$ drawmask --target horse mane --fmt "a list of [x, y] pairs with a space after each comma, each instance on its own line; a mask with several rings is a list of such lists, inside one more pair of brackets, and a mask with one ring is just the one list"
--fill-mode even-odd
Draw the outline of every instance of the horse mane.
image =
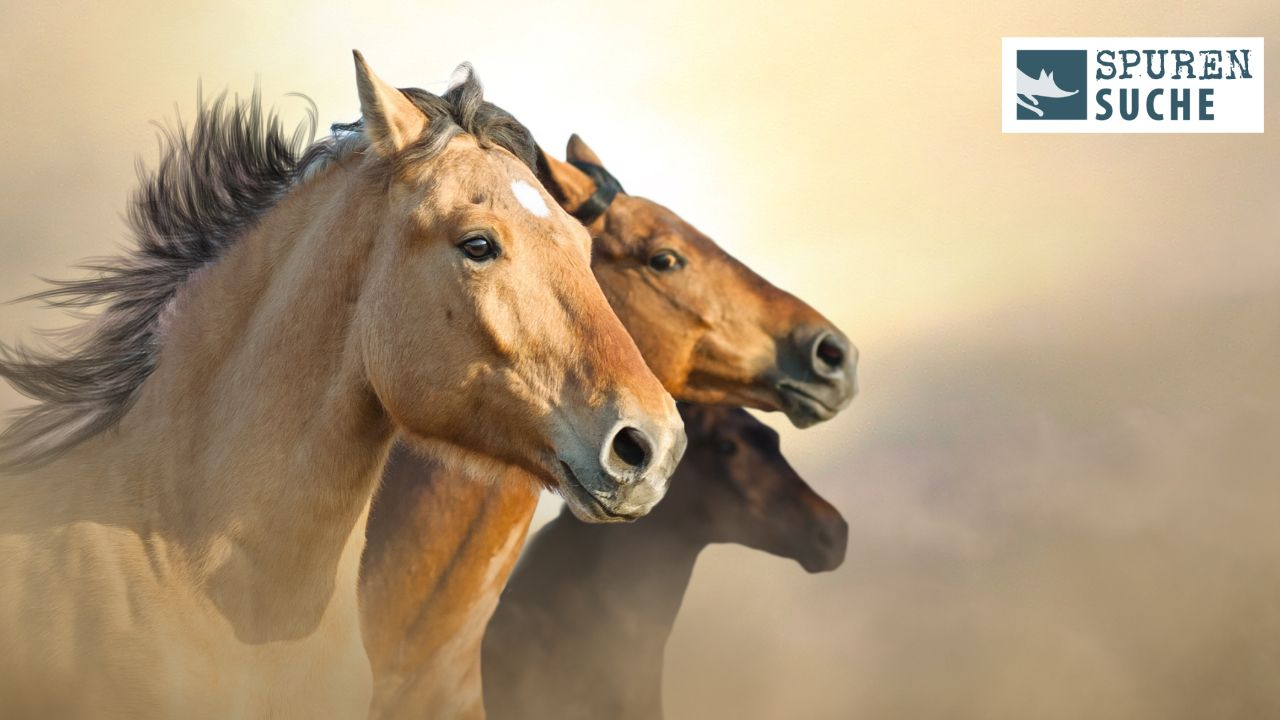
[[[264, 111], [258, 90], [247, 99], [219, 97], [209, 104], [200, 101], [192, 129], [162, 130], [160, 162], [152, 173], [139, 167], [140, 185], [129, 202], [126, 219], [135, 244], [121, 256], [91, 260], [80, 267], [93, 274], [83, 279], [51, 281], [51, 288], [20, 299], [44, 301], [48, 306], [76, 310], [102, 308], [95, 317], [64, 332], [45, 350], [0, 343], [0, 376], [37, 404], [18, 410], [12, 423], [0, 435], [0, 469], [19, 470], [40, 466], [81, 442], [115, 425], [129, 410], [146, 378], [154, 371], [163, 341], [163, 328], [181, 291], [197, 272], [215, 262], [290, 190], [323, 168], [366, 147], [361, 121], [333, 126], [331, 135], [313, 144], [317, 116], [314, 104], [291, 135], [286, 135], [277, 114]], [[531, 133], [510, 114], [483, 99], [482, 86], [468, 64], [463, 64], [464, 77], [441, 97], [416, 88], [401, 91], [431, 118], [425, 136], [403, 151], [403, 161], [425, 161], [441, 151], [452, 137], [465, 133], [475, 136], [482, 147], [503, 147], [533, 169], [537, 160]]]

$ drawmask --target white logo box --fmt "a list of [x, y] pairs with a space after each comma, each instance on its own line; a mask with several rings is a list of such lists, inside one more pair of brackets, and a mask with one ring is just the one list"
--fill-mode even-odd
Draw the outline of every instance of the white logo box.
[[[1002, 37], [1002, 79], [1001, 108], [1002, 128], [1004, 133], [1262, 133], [1264, 129], [1264, 39], [1259, 37]], [[1017, 50], [1085, 50], [1087, 59], [1087, 118], [1082, 120], [1019, 119], [1017, 115]], [[1139, 65], [1129, 71], [1134, 77], [1120, 79], [1122, 51], [1171, 51], [1177, 49], [1193, 53], [1195, 78], [1173, 79], [1174, 54], [1165, 54], [1165, 75], [1161, 80], [1147, 77], [1147, 56], [1142, 53]], [[1168, 118], [1169, 95], [1174, 90], [1190, 89], [1191, 119]], [[1119, 115], [1119, 91], [1138, 91], [1140, 113], [1135, 120], [1124, 120]], [[1218, 68], [1224, 79], [1206, 79], [1199, 76], [1205, 68], [1203, 52], [1222, 51]], [[1235, 49], [1237, 60], [1247, 50], [1249, 78], [1225, 79], [1231, 70], [1240, 75], [1238, 65], [1232, 66], [1227, 53]], [[1200, 90], [1211, 89], [1213, 120], [1200, 120], [1198, 110]], [[1109, 89], [1112, 118], [1104, 120], [1096, 119], [1102, 108], [1097, 99], [1099, 89]], [[1157, 110], [1164, 109], [1165, 120], [1157, 120], [1147, 115], [1147, 101], [1151, 91], [1164, 90], [1154, 100]], [[1098, 63], [1101, 51], [1113, 51], [1114, 70]], [[1105, 75], [1115, 75], [1108, 79], [1097, 79], [1100, 67]]]

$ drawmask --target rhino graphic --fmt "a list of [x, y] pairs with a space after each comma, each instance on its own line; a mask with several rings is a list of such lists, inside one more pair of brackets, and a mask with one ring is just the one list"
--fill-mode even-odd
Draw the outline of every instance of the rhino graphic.
[[1065, 91], [1057, 85], [1054, 79], [1053, 74], [1042, 69], [1038, 78], [1027, 75], [1020, 68], [1017, 73], [1017, 104], [1029, 110], [1040, 117], [1044, 117], [1044, 111], [1038, 107], [1039, 103], [1038, 98], [1060, 98], [1067, 97], [1077, 94], [1078, 90]]

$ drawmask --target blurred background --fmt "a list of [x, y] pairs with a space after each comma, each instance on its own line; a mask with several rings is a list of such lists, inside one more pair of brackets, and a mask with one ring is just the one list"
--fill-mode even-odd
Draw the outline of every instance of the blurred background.
[[[359, 47], [384, 79], [442, 91], [456, 62], [473, 61], [492, 99], [517, 114], [549, 149], [580, 132], [631, 192], [668, 204], [777, 284], [805, 298], [842, 326], [862, 349], [862, 395], [841, 418], [799, 433], [772, 416], [792, 464], [846, 514], [852, 529], [847, 563], [836, 573], [809, 577], [796, 564], [736, 547], [716, 547], [703, 554], [668, 650], [667, 713], [672, 720], [902, 718], [1259, 718], [1280, 716], [1280, 152], [1276, 135], [1002, 136], [999, 127], [999, 47], [1003, 35], [1275, 35], [1280, 29], [1276, 0], [1033, 3], [649, 1], [629, 4], [566, 1], [302, 2], [3, 2], [1, 90], [10, 107], [0, 117], [0, 295], [15, 297], [41, 288], [38, 276], [66, 277], [75, 260], [112, 252], [127, 241], [121, 217], [138, 162], [155, 160], [155, 122], [193, 117], [198, 78], [206, 95], [260, 87], [289, 120], [303, 116], [296, 91], [315, 99], [323, 124], [357, 115], [349, 49]], [[68, 320], [31, 304], [0, 306], [0, 339], [10, 343]], [[0, 408], [22, 403], [6, 386]]]

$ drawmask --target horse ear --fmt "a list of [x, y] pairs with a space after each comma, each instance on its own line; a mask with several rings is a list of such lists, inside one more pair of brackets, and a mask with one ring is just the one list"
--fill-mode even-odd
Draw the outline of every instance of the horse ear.
[[579, 207], [591, 197], [597, 190], [596, 184], [590, 177], [573, 165], [559, 160], [548, 154], [539, 145], [538, 150], [538, 176], [543, 185], [564, 209], [571, 211]]
[[355, 49], [354, 54], [357, 85], [364, 124], [364, 131], [375, 150], [384, 157], [390, 157], [419, 138], [428, 125], [428, 117], [410, 101], [402, 92], [384, 82], [373, 73], [359, 51]]
[[603, 168], [604, 164], [599, 158], [591, 149], [577, 134], [573, 134], [568, 141], [566, 151], [566, 158], [571, 162], [583, 162], [593, 164]]

